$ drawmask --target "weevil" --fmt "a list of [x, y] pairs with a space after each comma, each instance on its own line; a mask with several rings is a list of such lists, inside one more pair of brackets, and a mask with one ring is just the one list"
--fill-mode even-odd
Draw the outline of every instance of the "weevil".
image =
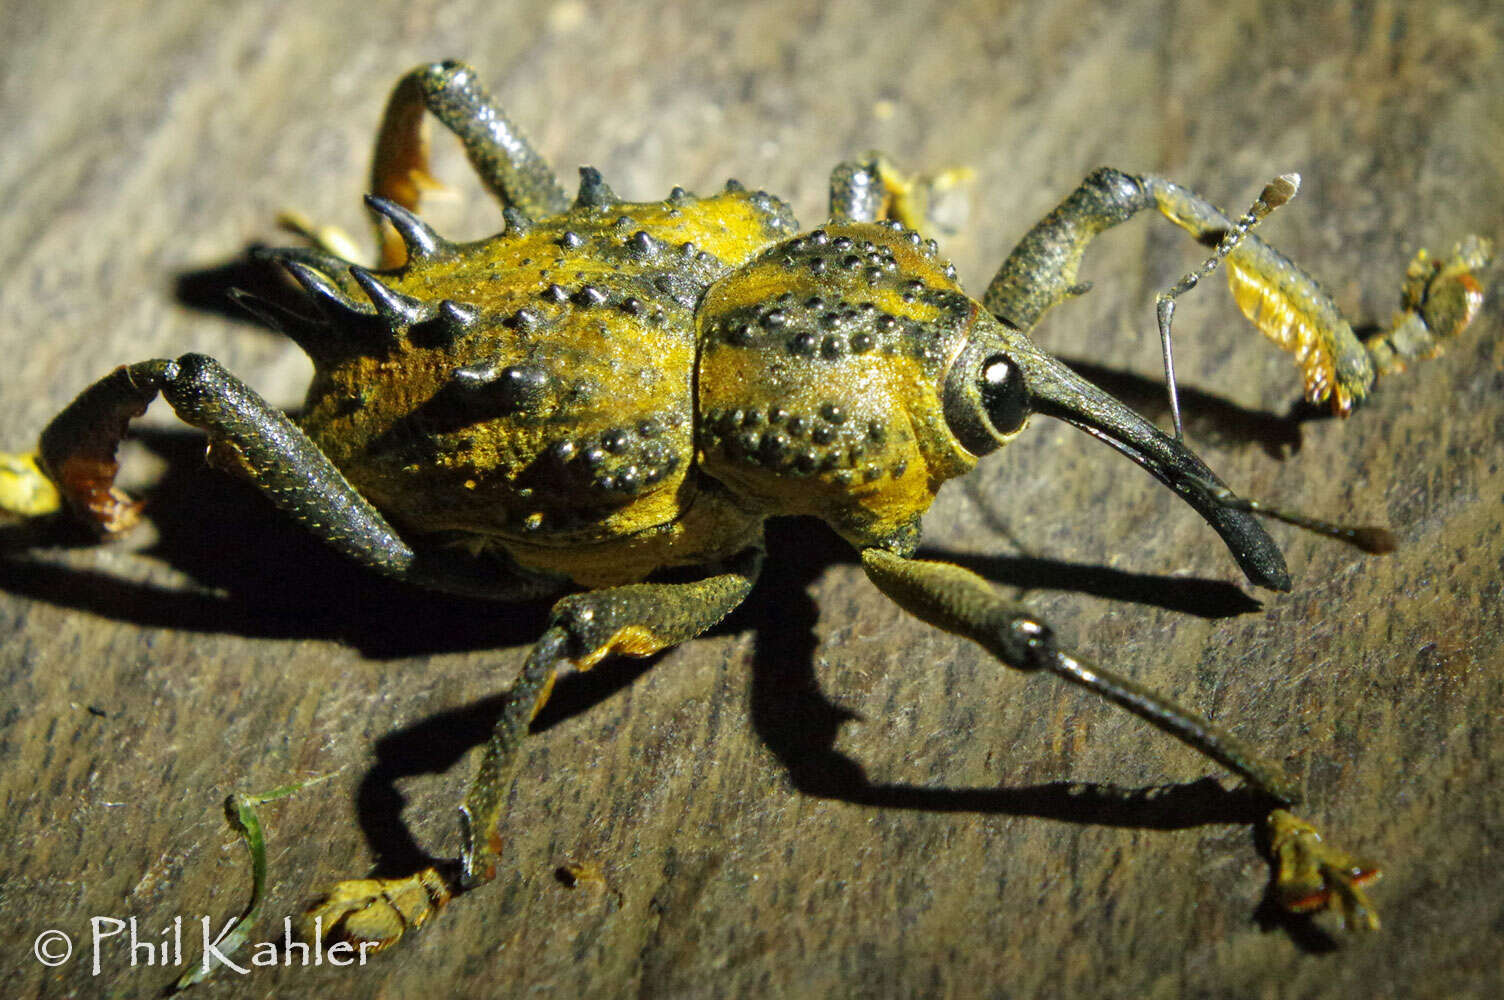
[[[1278, 898], [1294, 911], [1332, 906], [1359, 923], [1377, 924], [1361, 887], [1374, 874], [1285, 810], [1299, 794], [1276, 766], [1191, 711], [1062, 649], [1046, 624], [963, 567], [917, 558], [921, 518], [942, 486], [1015, 438], [1035, 412], [1068, 422], [1125, 455], [1181, 497], [1219, 534], [1251, 583], [1278, 591], [1291, 587], [1282, 556], [1253, 513], [1192, 451], [1034, 345], [1028, 335], [1047, 310], [1084, 290], [1077, 271], [1094, 236], [1151, 208], [1213, 246], [1246, 316], [1298, 360], [1308, 398], [1346, 415], [1381, 375], [1431, 353], [1466, 326], [1479, 307], [1487, 242], [1471, 238], [1437, 262], [1421, 253], [1407, 276], [1404, 307], [1392, 327], [1361, 339], [1313, 279], [1248, 230], [1258, 212], [1236, 221], [1191, 191], [1159, 177], [1098, 169], [1021, 240], [978, 301], [965, 293], [935, 243], [921, 236], [923, 191], [877, 155], [839, 165], [831, 175], [829, 221], [804, 233], [783, 200], [732, 182], [709, 198], [676, 188], [661, 202], [626, 203], [589, 167], [573, 197], [464, 64], [419, 66], [397, 84], [378, 135], [369, 202], [376, 223], [381, 262], [367, 269], [338, 254], [329, 238], [259, 254], [284, 268], [307, 295], [297, 311], [241, 294], [243, 303], [311, 356], [316, 370], [299, 419], [282, 414], [208, 356], [193, 354], [122, 366], [86, 390], [44, 429], [36, 456], [16, 461], [0, 504], [33, 515], [60, 504], [110, 535], [129, 529], [140, 507], [114, 486], [117, 443], [159, 392], [183, 420], [208, 432], [210, 461], [250, 481], [307, 530], [362, 566], [423, 587], [504, 601], [562, 594], [508, 693], [461, 806], [461, 858], [397, 878], [341, 881], [309, 913], [324, 929], [385, 947], [428, 920], [453, 896], [494, 880], [501, 850], [498, 829], [524, 737], [561, 671], [588, 669], [609, 655], [646, 656], [698, 636], [739, 606], [758, 578], [764, 521], [778, 515], [820, 516], [856, 548], [876, 588], [926, 622], [976, 641], [1013, 669], [1059, 675], [1135, 713], [1234, 772], [1268, 797]], [[476, 173], [501, 204], [505, 230], [475, 243], [447, 241], [416, 213], [429, 178], [426, 121], [431, 115], [458, 136]]]

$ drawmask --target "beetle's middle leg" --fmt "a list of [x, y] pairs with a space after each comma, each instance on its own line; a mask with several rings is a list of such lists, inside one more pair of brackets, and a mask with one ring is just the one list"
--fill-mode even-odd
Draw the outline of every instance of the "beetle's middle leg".
[[937, 228], [947, 234], [959, 230], [961, 220], [952, 218], [968, 199], [959, 198], [960, 190], [972, 180], [974, 173], [970, 168], [960, 167], [923, 175], [907, 175], [898, 170], [885, 155], [870, 151], [862, 160], [841, 162], [832, 172], [829, 185], [829, 217], [834, 222], [870, 222], [893, 219], [914, 230]]
[[1294, 818], [1282, 807], [1297, 802], [1301, 796], [1278, 766], [1266, 760], [1240, 740], [1196, 714], [1127, 679], [1081, 661], [1056, 646], [1052, 631], [1023, 607], [1003, 601], [983, 578], [954, 564], [905, 558], [882, 549], [870, 548], [862, 551], [864, 570], [878, 588], [917, 617], [944, 630], [974, 640], [1007, 665], [1028, 672], [1043, 670], [1086, 688], [1133, 713], [1233, 771], [1280, 805], [1270, 813], [1271, 849], [1276, 855], [1276, 899], [1298, 913], [1326, 906], [1338, 908], [1345, 920], [1365, 926], [1378, 925], [1361, 886], [1378, 873], [1373, 866], [1359, 863], [1323, 841], [1309, 825]]
[[554, 604], [548, 628], [529, 654], [518, 680], [505, 695], [501, 712], [461, 807], [464, 842], [461, 871], [457, 879], [433, 867], [403, 878], [342, 881], [303, 918], [307, 927], [319, 920], [323, 932], [384, 947], [395, 944], [405, 930], [423, 924], [454, 894], [492, 881], [502, 848], [499, 826], [505, 797], [513, 782], [518, 750], [532, 720], [545, 704], [561, 670], [587, 670], [608, 655], [647, 656], [693, 638], [715, 625], [742, 602], [751, 589], [762, 561], [760, 551], [748, 551], [733, 561], [724, 572], [685, 584], [654, 583], [634, 584], [571, 595]]

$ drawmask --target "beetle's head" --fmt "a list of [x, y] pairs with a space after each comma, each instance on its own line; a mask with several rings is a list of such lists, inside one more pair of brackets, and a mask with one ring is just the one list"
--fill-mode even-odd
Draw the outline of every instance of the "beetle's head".
[[971, 326], [968, 337], [947, 372], [941, 392], [946, 423], [960, 444], [976, 456], [986, 454], [1006, 443], [1021, 431], [1032, 412], [1067, 421], [1128, 457], [1183, 498], [1218, 532], [1249, 579], [1257, 585], [1284, 591], [1291, 587], [1281, 552], [1251, 513], [1230, 507], [1212, 491], [1220, 482], [1195, 453], [1037, 347], [1023, 334], [982, 311]]
[[917, 523], [940, 487], [1015, 436], [1033, 411], [1065, 420], [1114, 447], [1173, 489], [1219, 532], [1250, 579], [1263, 587], [1289, 587], [1281, 553], [1250, 514], [1227, 506], [1216, 478], [1192, 452], [1048, 355], [964, 293], [932, 243], [894, 223], [838, 223], [771, 247], [712, 285], [696, 313], [700, 351], [697, 393], [699, 463], [720, 484], [769, 512], [821, 516], [856, 545], [901, 548], [917, 543]]

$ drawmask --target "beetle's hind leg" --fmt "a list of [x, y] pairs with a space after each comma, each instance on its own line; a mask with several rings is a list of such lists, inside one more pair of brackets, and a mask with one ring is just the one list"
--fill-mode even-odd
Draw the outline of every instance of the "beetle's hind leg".
[[547, 701], [558, 674], [569, 669], [586, 670], [611, 654], [645, 657], [697, 636], [721, 620], [743, 601], [756, 579], [762, 553], [751, 550], [734, 560], [724, 572], [685, 584], [656, 583], [634, 584], [567, 596], [554, 605], [548, 628], [529, 654], [518, 679], [504, 697], [500, 714], [460, 810], [465, 840], [458, 874], [434, 866], [404, 878], [348, 880], [340, 883], [304, 916], [305, 931], [318, 927], [325, 933], [386, 948], [434, 915], [453, 894], [491, 882], [503, 847], [499, 827], [504, 800], [513, 782], [519, 748], [531, 721]]
[[1362, 888], [1379, 873], [1374, 866], [1360, 863], [1325, 842], [1308, 823], [1297, 819], [1282, 808], [1299, 800], [1299, 793], [1279, 769], [1238, 739], [1194, 713], [1122, 677], [1084, 662], [1057, 647], [1051, 630], [1025, 609], [1002, 600], [985, 580], [970, 571], [948, 563], [909, 559], [878, 548], [862, 551], [864, 569], [876, 586], [901, 606], [929, 624], [977, 642], [1005, 664], [1024, 671], [1043, 670], [1088, 689], [1135, 714], [1236, 773], [1279, 805], [1269, 814], [1270, 849], [1275, 861], [1275, 898], [1289, 910], [1300, 913], [1327, 907], [1339, 910], [1345, 922], [1364, 927], [1377, 927], [1377, 918]]
[[84, 391], [49, 423], [41, 435], [36, 466], [56, 488], [61, 503], [108, 535], [127, 531], [138, 519], [140, 506], [113, 484], [119, 468], [115, 453], [131, 419], [140, 415], [160, 392], [183, 421], [208, 432], [210, 462], [245, 478], [309, 532], [355, 562], [387, 575], [439, 590], [512, 600], [560, 590], [558, 580], [526, 574], [501, 564], [470, 559], [458, 553], [416, 551], [344, 477], [293, 421], [208, 356], [189, 354], [175, 360], [157, 359], [120, 367]]
[[[448, 61], [420, 66], [401, 78], [389, 100], [375, 146], [370, 193], [415, 211], [423, 189], [442, 186], [431, 177], [424, 116], [430, 113], [462, 141], [470, 163], [482, 181], [504, 206], [511, 206], [527, 216], [539, 217], [563, 213], [571, 204], [552, 169], [484, 89], [474, 69], [461, 62]], [[382, 249], [382, 266], [398, 266], [405, 257], [403, 244], [393, 227], [378, 215], [376, 221]]]
[[965, 167], [950, 168], [933, 174], [905, 175], [882, 153], [869, 152], [862, 160], [841, 162], [831, 173], [829, 190], [829, 218], [838, 222], [871, 222], [892, 219], [911, 229], [922, 231], [933, 229], [947, 235], [960, 231], [969, 207], [968, 186], [974, 177], [974, 171]]
[[119, 467], [114, 453], [131, 419], [142, 414], [160, 392], [182, 420], [209, 432], [211, 461], [252, 480], [273, 502], [315, 534], [364, 564], [397, 574], [412, 559], [412, 553], [368, 503], [363, 500], [289, 418], [206, 355], [188, 354], [176, 360], [158, 359], [121, 366], [85, 390], [47, 425], [40, 438], [40, 463], [73, 512], [109, 535], [126, 531], [138, 520], [140, 505], [113, 485]]
[[[472, 68], [455, 60], [422, 65], [403, 76], [391, 93], [374, 146], [369, 195], [415, 212], [425, 191], [443, 191], [444, 185], [431, 175], [427, 117], [430, 113], [461, 140], [474, 171], [502, 205], [527, 216], [540, 217], [562, 213], [570, 203], [553, 170], [486, 91]], [[365, 257], [353, 238], [337, 226], [320, 225], [301, 212], [287, 209], [278, 215], [278, 224], [322, 251], [350, 262]], [[392, 223], [392, 210], [370, 204], [379, 247], [379, 267], [398, 268], [407, 259], [407, 244]]]

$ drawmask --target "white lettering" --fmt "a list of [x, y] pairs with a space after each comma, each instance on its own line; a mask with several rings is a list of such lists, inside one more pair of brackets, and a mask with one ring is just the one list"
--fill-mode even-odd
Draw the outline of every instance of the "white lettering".
[[[102, 917], [93, 917], [91, 923], [92, 955], [92, 974], [97, 977], [101, 972], [100, 960], [101, 944], [104, 939], [120, 934], [126, 927], [125, 922], [116, 918]], [[107, 932], [103, 928], [108, 925], [112, 925]]]
[[203, 946], [202, 971], [207, 975], [220, 965], [242, 975], [247, 974], [249, 970], [232, 962], [229, 957], [219, 950], [218, 945], [231, 931], [236, 922], [235, 917], [228, 921], [218, 936], [210, 940], [211, 917], [205, 916], [201, 918]]

